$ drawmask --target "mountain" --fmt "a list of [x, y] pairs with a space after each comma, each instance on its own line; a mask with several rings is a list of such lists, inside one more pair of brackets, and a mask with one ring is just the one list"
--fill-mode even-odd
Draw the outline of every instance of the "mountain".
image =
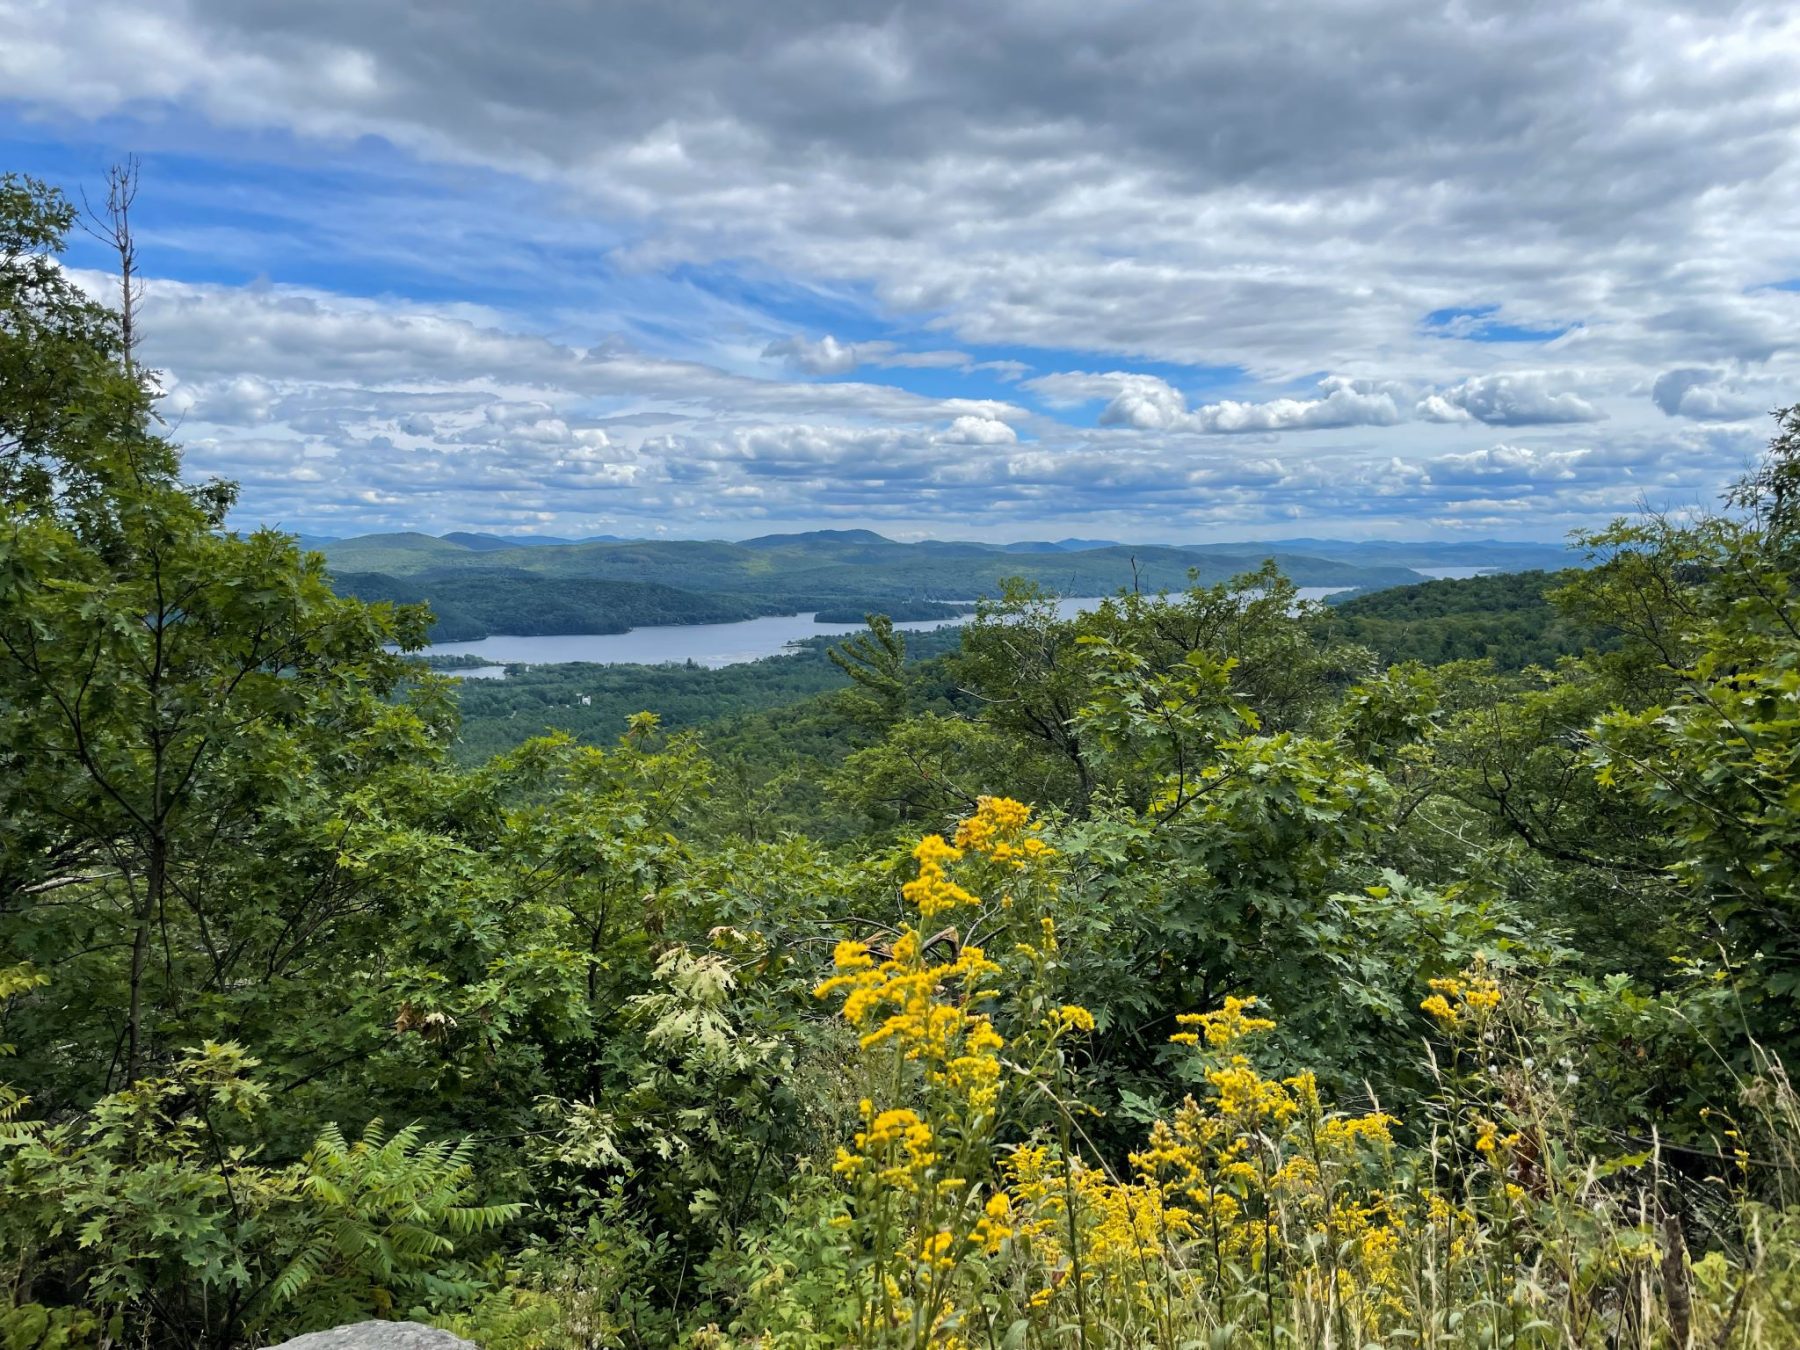
[[1064, 596], [1109, 594], [1122, 589], [1171, 590], [1218, 582], [1258, 568], [1270, 555], [1297, 586], [1370, 590], [1424, 579], [1404, 565], [1367, 565], [1279, 549], [1221, 551], [1118, 544], [1009, 551], [1002, 545], [953, 541], [898, 542], [869, 530], [824, 530], [763, 536], [745, 541], [657, 540], [513, 544], [498, 536], [460, 534], [440, 539], [417, 533], [375, 535], [329, 543], [323, 550], [341, 585], [369, 598], [431, 601], [440, 613], [439, 639], [488, 633], [611, 632], [644, 623], [712, 622], [764, 613], [877, 609], [969, 600], [998, 594], [1005, 579], [1019, 577]]
[[1476, 567], [1502, 571], [1553, 570], [1581, 564], [1580, 554], [1562, 544], [1528, 541], [1476, 540], [1435, 541], [1347, 540], [1298, 538], [1270, 542], [1185, 545], [1191, 551], [1217, 553], [1291, 552], [1364, 566], [1400, 566], [1417, 568]]
[[528, 573], [494, 570], [444, 576], [398, 578], [380, 573], [333, 572], [337, 590], [367, 601], [387, 601], [399, 604], [430, 603], [435, 619], [431, 637], [436, 643], [475, 640], [498, 634], [521, 636], [622, 633], [641, 626], [733, 622], [771, 612], [771, 605], [747, 597], [704, 595], [652, 583], [542, 577]]
[[417, 532], [370, 535], [332, 541], [321, 547], [333, 571], [385, 572], [394, 573], [418, 571], [436, 564], [475, 556], [465, 546]]
[[458, 531], [439, 536], [443, 541], [455, 543], [474, 551], [494, 551], [518, 547], [566, 545], [577, 541], [559, 537], [545, 536], [505, 536], [482, 533]]
[[741, 541], [743, 547], [761, 550], [818, 547], [884, 545], [907, 547], [869, 530], [858, 529], [854, 530], [822, 530], [792, 534], [775, 534], [757, 537]]

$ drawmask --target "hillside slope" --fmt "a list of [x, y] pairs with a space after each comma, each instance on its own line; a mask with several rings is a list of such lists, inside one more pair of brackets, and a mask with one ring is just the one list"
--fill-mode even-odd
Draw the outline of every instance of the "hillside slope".
[[[340, 584], [366, 598], [431, 600], [440, 613], [439, 640], [492, 633], [617, 632], [621, 624], [711, 622], [763, 613], [831, 608], [856, 610], [996, 595], [1005, 579], [1019, 576], [1063, 595], [1104, 595], [1123, 589], [1180, 590], [1195, 582], [1212, 584], [1260, 567], [1267, 554], [1119, 545], [1028, 553], [980, 543], [934, 541], [903, 543], [861, 530], [767, 536], [745, 541], [601, 541], [509, 547], [494, 537], [383, 535], [333, 542], [323, 550]], [[1279, 553], [1275, 561], [1296, 585], [1372, 589], [1418, 581], [1419, 573], [1397, 565], [1366, 566], [1296, 553]]]

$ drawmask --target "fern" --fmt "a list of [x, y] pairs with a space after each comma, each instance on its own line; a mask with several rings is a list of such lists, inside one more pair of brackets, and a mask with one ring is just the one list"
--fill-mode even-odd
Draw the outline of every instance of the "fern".
[[456, 1240], [499, 1227], [519, 1215], [520, 1203], [466, 1205], [473, 1182], [472, 1147], [467, 1141], [425, 1140], [417, 1123], [388, 1134], [382, 1120], [371, 1121], [360, 1139], [351, 1143], [335, 1125], [322, 1129], [300, 1164], [297, 1188], [311, 1210], [305, 1237], [268, 1289], [271, 1307], [291, 1307], [304, 1300], [336, 1309], [358, 1301], [354, 1289], [371, 1290], [365, 1300], [383, 1304], [394, 1294], [424, 1290], [428, 1282], [445, 1278], [445, 1263], [456, 1254]]

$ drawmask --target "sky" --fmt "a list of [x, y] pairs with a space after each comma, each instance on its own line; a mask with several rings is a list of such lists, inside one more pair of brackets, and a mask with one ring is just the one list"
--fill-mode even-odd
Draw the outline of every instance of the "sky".
[[[1554, 539], [1635, 511], [1706, 508], [1769, 439], [1768, 411], [1800, 397], [1800, 7], [1711, 0], [918, 0], [878, 5], [846, 0], [0, 0], [0, 166], [94, 195], [110, 161], [139, 155], [143, 358], [162, 372], [163, 414], [191, 472], [240, 482], [237, 522], [336, 536], [399, 529], [734, 538], [792, 529], [870, 527], [897, 538], [1221, 540], [1289, 537]], [[67, 263], [105, 294], [107, 258], [78, 237]]]

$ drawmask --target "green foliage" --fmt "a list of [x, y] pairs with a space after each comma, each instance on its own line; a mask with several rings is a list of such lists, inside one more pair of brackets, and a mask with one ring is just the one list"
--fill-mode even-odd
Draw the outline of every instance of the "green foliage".
[[895, 631], [892, 618], [882, 614], [869, 614], [868, 631], [826, 651], [831, 664], [848, 676], [853, 685], [840, 704], [854, 719], [878, 733], [902, 719], [908, 711], [909, 689], [905, 666], [907, 651], [905, 636]]
[[[885, 1167], [852, 1194], [836, 1178], [906, 1083], [939, 1107], [961, 1094], [950, 1154], [912, 1215], [960, 1215], [1030, 1139], [1064, 1189], [1027, 1198], [1078, 1226], [1127, 1193], [1146, 1122], [1210, 1118], [1222, 1070], [1170, 1045], [1184, 1018], [1253, 991], [1281, 1014], [1264, 1056], [1311, 1066], [1303, 1080], [1227, 1065], [1271, 1101], [1324, 1089], [1356, 1110], [1396, 1114], [1397, 1190], [1423, 1205], [1452, 1194], [1524, 1206], [1516, 1228], [1485, 1222], [1474, 1308], [1530, 1307], [1543, 1321], [1505, 1326], [1433, 1304], [1435, 1344], [1595, 1344], [1686, 1280], [1688, 1333], [1720, 1345], [1749, 1324], [1780, 1334], [1793, 1282], [1792, 1101], [1778, 1064], [1800, 1050], [1800, 647], [1799, 412], [1783, 413], [1770, 459], [1714, 518], [1621, 524], [1590, 539], [1591, 569], [1426, 585], [1323, 609], [1297, 597], [1333, 567], [1202, 550], [1136, 550], [1138, 588], [1065, 619], [1050, 595], [1130, 582], [1134, 551], [897, 544], [858, 531], [679, 546], [653, 542], [517, 549], [397, 536], [333, 548], [339, 582], [285, 535], [228, 531], [229, 485], [188, 486], [119, 329], [53, 262], [73, 213], [42, 184], [0, 184], [0, 1116], [0, 1349], [233, 1347], [365, 1315], [428, 1317], [499, 1348], [924, 1340], [938, 1233], [875, 1220]], [[905, 636], [878, 615], [860, 637], [741, 667], [512, 667], [506, 680], [455, 684], [410, 661], [430, 625], [415, 596], [445, 600], [444, 624], [620, 624], [734, 616], [798, 602], [950, 601], [990, 594], [964, 627]], [[1218, 1300], [1133, 1326], [1159, 1344], [1344, 1336], [1274, 1315], [1268, 1226], [1237, 1284], [1216, 1251], [1132, 1277], [1170, 1293], [1204, 1269]], [[993, 1281], [972, 1289], [993, 1343], [1097, 1344], [1102, 1324], [1054, 1301], [1089, 1286], [1063, 1265], [1043, 1305]], [[1467, 977], [1529, 991], [1534, 1059], [1423, 1019], [1428, 993]], [[813, 992], [831, 971], [878, 973], [919, 1054], [891, 1059], [885, 1031], [833, 1020]], [[1547, 1102], [1499, 1189], [1465, 1190], [1479, 1124]], [[1366, 1159], [1313, 1148], [1307, 1159], [1362, 1187]], [[1740, 1157], [1738, 1116], [1772, 1120], [1762, 1158]], [[947, 1268], [1004, 1271], [993, 1214], [980, 1253]], [[1647, 1190], [1638, 1179], [1655, 1147], [1680, 1159]], [[1359, 1245], [1343, 1267], [1379, 1285], [1384, 1267]], [[1394, 1216], [1362, 1201], [1356, 1243]], [[875, 1331], [857, 1306], [912, 1309]], [[1291, 1132], [1243, 1132], [1251, 1155]], [[1725, 1200], [1704, 1170], [1736, 1169]]]
[[1488, 660], [1501, 671], [1518, 671], [1530, 666], [1553, 666], [1560, 658], [1615, 647], [1619, 639], [1604, 614], [1590, 620], [1556, 608], [1551, 593], [1574, 579], [1574, 572], [1524, 571], [1388, 588], [1332, 604], [1323, 623], [1339, 639], [1371, 648], [1389, 663], [1418, 662], [1433, 665], [1462, 660]]
[[[68, 1309], [62, 1328], [109, 1324], [129, 1335], [231, 1344], [280, 1317], [285, 1325], [320, 1326], [429, 1302], [468, 1284], [456, 1275], [457, 1242], [516, 1216], [517, 1204], [466, 1205], [473, 1177], [467, 1144], [422, 1143], [416, 1126], [383, 1140], [377, 1123], [354, 1145], [330, 1126], [298, 1162], [280, 1168], [264, 1165], [244, 1139], [270, 1097], [251, 1074], [258, 1062], [233, 1045], [209, 1044], [178, 1059], [167, 1076], [147, 1079], [97, 1101], [84, 1119], [21, 1130], [0, 1139], [0, 1205], [10, 1217], [0, 1250], [10, 1272], [15, 1316], [49, 1294]], [[21, 1337], [40, 1319], [18, 1323]]]
[[645, 625], [725, 623], [792, 610], [778, 602], [700, 594], [650, 582], [624, 582], [537, 575], [513, 571], [467, 572], [399, 578], [374, 573], [334, 571], [333, 584], [340, 593], [367, 601], [405, 605], [429, 603], [435, 621], [430, 636], [437, 642], [476, 640], [498, 633], [513, 636], [622, 633]]
[[695, 665], [638, 666], [579, 663], [509, 667], [505, 679], [466, 680], [458, 689], [458, 701], [462, 719], [457, 754], [463, 762], [476, 765], [533, 737], [560, 730], [597, 744], [610, 743], [632, 713], [653, 706], [670, 729], [707, 726], [721, 720], [785, 706], [844, 687], [846, 680], [818, 649], [809, 648], [791, 656], [780, 656], [713, 669]]
[[[1786, 1045], [1800, 1030], [1800, 821], [1793, 786], [1800, 763], [1800, 667], [1800, 608], [1785, 540], [1733, 521], [1717, 520], [1679, 529], [1660, 522], [1616, 527], [1589, 542], [1613, 553], [1580, 598], [1588, 604], [1609, 603], [1625, 587], [1641, 598], [1634, 617], [1642, 626], [1642, 644], [1659, 656], [1664, 686], [1649, 706], [1622, 706], [1597, 717], [1588, 757], [1607, 796], [1642, 811], [1666, 841], [1665, 864], [1681, 885], [1696, 922], [1725, 944], [1753, 1029], [1761, 1036]], [[1769, 511], [1779, 514], [1787, 503], [1770, 498]]]

